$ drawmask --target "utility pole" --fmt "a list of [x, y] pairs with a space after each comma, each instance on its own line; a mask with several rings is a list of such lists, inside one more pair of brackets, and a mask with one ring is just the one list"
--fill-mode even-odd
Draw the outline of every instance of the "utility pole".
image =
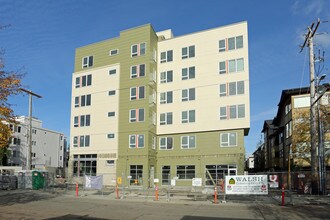
[[310, 80], [310, 123], [311, 145], [311, 181], [312, 193], [315, 194], [317, 193], [318, 183], [317, 184], [318, 178], [318, 166], [317, 153], [317, 149], [316, 142], [317, 144], [317, 139], [316, 132], [317, 134], [316, 117], [316, 109], [315, 100], [317, 99], [315, 89], [315, 70], [314, 63], [315, 65], [313, 46], [313, 39], [316, 32], [318, 28], [320, 23], [320, 19], [319, 18], [316, 25], [314, 29], [314, 21], [310, 27], [308, 27], [308, 31], [306, 35], [305, 34], [305, 39], [304, 43], [301, 47], [301, 52], [306, 45], [306, 42], [309, 48], [309, 58]]
[[21, 88], [20, 89], [20, 90], [28, 94], [29, 94], [29, 126], [28, 143], [26, 160], [26, 170], [31, 170], [32, 166], [32, 130], [32, 96], [37, 96], [35, 97], [41, 98], [41, 96], [37, 94], [36, 94], [31, 91]]

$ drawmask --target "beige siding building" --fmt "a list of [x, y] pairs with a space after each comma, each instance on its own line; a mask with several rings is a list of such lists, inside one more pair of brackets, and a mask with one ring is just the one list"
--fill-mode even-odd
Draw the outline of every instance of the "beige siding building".
[[177, 37], [169, 30], [156, 33], [150, 24], [120, 32], [120, 37], [93, 44], [77, 49], [72, 89], [71, 134], [71, 153], [69, 167], [72, 177], [77, 178], [87, 175], [104, 175], [104, 185], [114, 185], [118, 179], [125, 185], [152, 187], [155, 182], [159, 185], [191, 186], [192, 178], [202, 178], [203, 185], [211, 185], [228, 175], [241, 174], [244, 169], [244, 136], [248, 135], [250, 124], [249, 74], [247, 21]]

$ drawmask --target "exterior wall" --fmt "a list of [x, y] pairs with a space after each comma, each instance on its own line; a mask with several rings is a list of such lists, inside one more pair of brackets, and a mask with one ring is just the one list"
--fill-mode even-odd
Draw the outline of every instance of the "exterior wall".
[[[250, 126], [249, 84], [248, 40], [247, 31], [247, 24], [244, 22], [187, 35], [159, 42], [158, 47], [158, 57], [160, 57], [160, 53], [169, 50], [173, 50], [173, 62], [161, 63], [158, 58], [158, 78], [160, 78], [159, 74], [164, 71], [173, 70], [173, 82], [167, 83], [160, 83], [158, 79], [158, 97], [161, 92], [173, 91], [173, 103], [169, 104], [161, 104], [157, 103], [157, 117], [158, 121], [161, 113], [173, 112], [173, 124], [169, 125], [157, 126], [157, 134], [166, 134], [187, 132], [210, 131], [233, 129], [241, 128], [248, 129]], [[245, 118], [232, 120], [220, 120], [219, 110], [221, 106], [235, 105], [233, 104], [245, 104]], [[222, 83], [234, 82], [243, 80], [245, 83], [245, 90], [243, 95], [220, 97], [219, 86]], [[219, 74], [219, 62], [239, 58], [244, 58], [244, 71], [233, 73]], [[219, 53], [219, 40], [238, 36], [243, 35], [244, 48]], [[196, 123], [181, 124], [181, 111], [195, 109], [196, 113]], [[194, 65], [196, 70], [195, 79], [185, 80], [181, 80], [181, 74], [182, 68], [190, 67]], [[181, 102], [182, 89], [187, 89], [194, 88], [196, 96], [194, 101]], [[195, 57], [186, 59], [181, 59], [181, 49], [195, 44]]]
[[[205, 165], [235, 165], [237, 173], [243, 173], [244, 167], [244, 135], [248, 134], [250, 123], [248, 47], [247, 26], [246, 22], [236, 24], [175, 38], [170, 30], [156, 33], [150, 24], [126, 30], [121, 32], [119, 37], [89, 45], [76, 50], [75, 65], [75, 70], [73, 74], [71, 116], [71, 143], [74, 137], [82, 135], [90, 135], [90, 147], [75, 147], [71, 144], [69, 168], [69, 175], [73, 176], [73, 169], [79, 155], [96, 155], [97, 170], [95, 175], [104, 175], [104, 185], [114, 185], [117, 177], [121, 177], [123, 185], [150, 187], [154, 186], [153, 178], [162, 179], [162, 165], [170, 165], [172, 177], [176, 175], [175, 166], [188, 164], [195, 165], [195, 176], [205, 178]], [[224, 105], [229, 105], [245, 104], [245, 117], [240, 119], [224, 120], [220, 121], [219, 108]], [[235, 81], [245, 81], [245, 90], [243, 95], [219, 97], [219, 84]], [[219, 61], [244, 58], [244, 71], [223, 75], [219, 75]], [[219, 40], [243, 35], [244, 47], [236, 50], [219, 53]], [[220, 147], [220, 133], [237, 132], [237, 145], [233, 147]], [[181, 149], [181, 135], [196, 135], [196, 149]], [[181, 124], [181, 112], [192, 108], [196, 110], [196, 122], [191, 124]], [[174, 136], [174, 150], [164, 151], [159, 149], [159, 139], [169, 135]], [[197, 87], [195, 101], [182, 103], [181, 98], [181, 89]], [[170, 110], [175, 114], [173, 125], [159, 126], [159, 114]], [[181, 81], [181, 68], [196, 66], [196, 78], [192, 80]], [[174, 90], [173, 104], [159, 105], [159, 93], [169, 90]], [[74, 116], [90, 114], [91, 124], [87, 127], [74, 127]], [[172, 83], [166, 84], [159, 84], [160, 72], [170, 69], [174, 70], [174, 78]], [[80, 88], [75, 88], [76, 77], [92, 74], [92, 85]], [[137, 100], [130, 100], [130, 88], [145, 86], [145, 98]], [[144, 109], [144, 122], [130, 122], [130, 111], [134, 109]], [[144, 135], [144, 146], [140, 148], [130, 148], [130, 135]], [[75, 108], [75, 97], [91, 94], [91, 105]], [[194, 58], [181, 60], [181, 48], [194, 45], [196, 49]], [[174, 50], [174, 61], [170, 63], [160, 63], [160, 53], [168, 49]], [[146, 50], [145, 55], [131, 56], [131, 45], [146, 43]], [[145, 76], [131, 78], [131, 66], [145, 64]], [[82, 68], [82, 59], [87, 56], [93, 56], [93, 67]], [[134, 181], [131, 170], [134, 166], [139, 168], [140, 176]], [[177, 182], [180, 186], [191, 186], [191, 179]], [[119, 53], [114, 56], [109, 56], [109, 50], [118, 49]], [[113, 67], [117, 68], [117, 75], [109, 75], [109, 70]], [[110, 97], [107, 93], [110, 89], [116, 91], [116, 95]], [[106, 137], [108, 133], [115, 133], [115, 138], [110, 140]], [[111, 118], [106, 117], [109, 111], [115, 111], [115, 116]], [[114, 164], [108, 165], [108, 160], [115, 160]]]
[[[40, 169], [44, 170], [48, 167], [57, 168], [64, 168], [64, 150], [65, 152], [64, 138], [63, 134], [58, 132], [42, 128], [42, 121], [33, 118], [32, 123], [32, 151], [33, 155], [32, 160], [32, 166], [36, 169]], [[27, 139], [29, 131], [28, 129], [29, 123], [29, 118], [22, 116], [16, 120], [20, 123], [14, 126], [20, 126], [20, 133], [16, 129], [13, 134], [13, 138], [20, 139], [20, 144], [10, 144], [9, 148], [12, 152], [11, 156], [8, 161], [11, 164], [15, 164], [19, 166], [26, 166], [26, 160], [28, 143], [28, 139]]]

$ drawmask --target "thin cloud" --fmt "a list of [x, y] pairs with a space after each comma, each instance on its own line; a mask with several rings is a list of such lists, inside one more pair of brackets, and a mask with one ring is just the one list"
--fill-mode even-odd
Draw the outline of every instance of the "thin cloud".
[[298, 15], [302, 14], [306, 16], [307, 15], [319, 15], [322, 13], [324, 6], [324, 0], [316, 0], [312, 1], [295, 1], [291, 8], [293, 15]]
[[276, 116], [277, 108], [273, 108], [262, 112], [260, 112], [256, 114], [251, 116], [251, 122], [262, 121], [272, 119]]

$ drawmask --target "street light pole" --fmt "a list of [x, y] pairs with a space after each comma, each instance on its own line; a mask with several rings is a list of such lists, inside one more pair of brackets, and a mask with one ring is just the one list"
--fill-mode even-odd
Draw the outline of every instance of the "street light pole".
[[32, 130], [32, 96], [34, 96], [38, 98], [41, 98], [41, 96], [37, 94], [36, 94], [31, 91], [21, 88], [20, 89], [20, 90], [28, 94], [29, 94], [29, 126], [28, 143], [26, 160], [26, 170], [31, 170], [32, 166]]

